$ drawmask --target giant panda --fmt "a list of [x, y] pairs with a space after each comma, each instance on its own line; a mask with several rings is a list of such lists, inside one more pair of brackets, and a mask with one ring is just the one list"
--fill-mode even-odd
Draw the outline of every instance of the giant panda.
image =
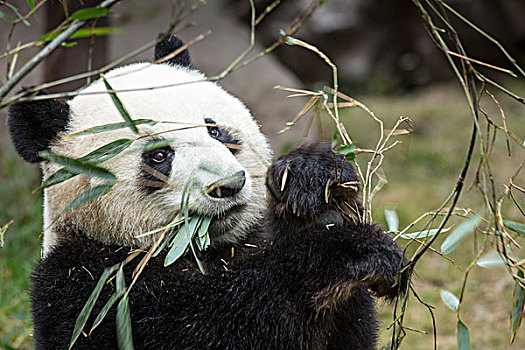
[[[164, 267], [162, 255], [151, 259], [129, 294], [129, 302], [134, 349], [376, 349], [377, 324], [373, 297], [394, 298], [407, 289], [408, 269], [399, 272], [404, 263], [402, 251], [379, 227], [359, 222], [357, 176], [353, 166], [327, 144], [317, 143], [301, 146], [272, 163], [270, 147], [256, 122], [242, 103], [194, 68], [187, 50], [161, 64], [147, 63], [132, 64], [110, 71], [105, 77], [133, 119], [145, 118], [162, 121], [154, 125], [138, 124], [139, 136], [127, 128], [76, 137], [67, 136], [95, 126], [122, 122], [122, 118], [103, 81], [96, 81], [68, 101], [52, 99], [16, 103], [9, 108], [8, 127], [16, 150], [27, 161], [40, 164], [45, 180], [61, 167], [41, 157], [44, 150], [77, 159], [104, 145], [121, 138], [136, 138], [132, 148], [100, 164], [119, 178], [110, 190], [99, 198], [67, 212], [62, 211], [79, 194], [101, 183], [99, 178], [80, 175], [44, 190], [44, 231], [43, 254], [32, 275], [31, 298], [35, 349], [64, 349], [68, 347], [77, 317], [105, 269], [121, 262], [132, 252], [152, 239], [145, 233], [168, 224], [181, 209], [181, 199], [185, 190], [189, 191], [188, 213], [213, 218], [209, 230], [211, 245], [199, 254], [207, 274], [200, 273], [192, 254], [188, 253], [168, 267]], [[73, 347], [77, 349], [109, 349], [118, 347], [114, 306], [92, 334], [86, 334], [94, 319], [114, 291], [114, 282], [104, 286], [83, 333]], [[154, 58], [159, 59], [181, 47], [182, 43], [177, 37], [168, 37], [157, 44]], [[138, 258], [124, 267], [125, 280], [130, 283]], [[232, 176], [239, 180], [232, 184], [226, 181], [212, 192], [205, 189]], [[143, 147], [160, 140], [166, 141], [163, 147], [150, 149]]]

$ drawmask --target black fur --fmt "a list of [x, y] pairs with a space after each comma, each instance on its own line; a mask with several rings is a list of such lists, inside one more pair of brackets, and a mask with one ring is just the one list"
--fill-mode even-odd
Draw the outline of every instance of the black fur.
[[[39, 152], [49, 148], [51, 142], [57, 137], [58, 133], [65, 131], [70, 120], [70, 115], [69, 106], [66, 101], [55, 99], [42, 100], [16, 103], [9, 107], [9, 113], [8, 126], [11, 137], [18, 154], [27, 161], [31, 163], [43, 162], [43, 158], [39, 157]], [[38, 96], [45, 95], [45, 92], [39, 92]], [[30, 88], [25, 88], [19, 92], [24, 92]]]
[[[234, 155], [238, 153], [240, 147], [235, 147], [241, 145], [240, 141], [233, 136], [227, 129], [218, 126], [212, 127], [214, 126], [207, 126], [208, 134], [213, 138], [224, 144], [230, 151]], [[205, 118], [205, 124], [217, 124], [214, 120], [210, 118]]]
[[[376, 347], [376, 315], [369, 289], [378, 296], [394, 297], [406, 289], [408, 272], [397, 274], [403, 260], [402, 253], [395, 243], [376, 226], [356, 223], [345, 215], [324, 215], [335, 210], [338, 200], [357, 198], [354, 189], [334, 190], [340, 180], [355, 180], [355, 172], [350, 164], [339, 164], [340, 174], [335, 178], [334, 167], [328, 165], [335, 158], [327, 145], [317, 144], [298, 149], [274, 163], [268, 173], [267, 183], [272, 193], [262, 229], [248, 234], [247, 240], [235, 247], [237, 253], [231, 257], [231, 246], [226, 245], [213, 248], [204, 253], [209, 274], [201, 275], [195, 265], [191, 253], [168, 268], [163, 267], [163, 256], [152, 259], [129, 294], [134, 344], [136, 349], [351, 349], [370, 350]], [[128, 252], [120, 246], [110, 246], [88, 239], [73, 224], [61, 229], [62, 242], [39, 263], [34, 273], [31, 295], [36, 349], [62, 349], [67, 347], [77, 316], [97, 282], [104, 268], [118, 263], [126, 258]], [[116, 349], [115, 312], [114, 307], [104, 321], [89, 337], [80, 336], [76, 349]], [[93, 311], [95, 316], [113, 292], [112, 285], [107, 284]], [[135, 261], [125, 267], [126, 283], [130, 283]], [[331, 181], [332, 191], [327, 205], [324, 194], [327, 181]], [[284, 192], [280, 192], [281, 175], [289, 168]], [[256, 239], [261, 236], [274, 236], [272, 243], [262, 244]], [[255, 242], [260, 246], [242, 252], [244, 244]], [[297, 216], [292, 207], [296, 201], [303, 215]], [[326, 227], [330, 217], [335, 218], [335, 225]], [[87, 323], [87, 332], [93, 321], [93, 315]]]
[[[154, 57], [156, 61], [157, 60], [161, 59], [175, 51], [177, 49], [184, 45], [184, 44], [180, 39], [175, 36], [169, 36], [164, 39], [158, 42], [155, 47]], [[176, 65], [190, 68], [194, 69], [193, 68], [188, 50], [186, 49], [174, 57], [164, 62], [171, 65]], [[163, 38], [166, 35], [162, 32], [158, 37], [159, 40]]]

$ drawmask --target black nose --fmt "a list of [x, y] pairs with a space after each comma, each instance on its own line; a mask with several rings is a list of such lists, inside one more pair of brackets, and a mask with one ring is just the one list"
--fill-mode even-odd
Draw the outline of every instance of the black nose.
[[230, 176], [222, 179], [215, 182], [208, 186], [206, 192], [210, 197], [217, 198], [225, 198], [233, 196], [242, 190], [246, 181], [245, 175], [245, 171], [242, 170]]

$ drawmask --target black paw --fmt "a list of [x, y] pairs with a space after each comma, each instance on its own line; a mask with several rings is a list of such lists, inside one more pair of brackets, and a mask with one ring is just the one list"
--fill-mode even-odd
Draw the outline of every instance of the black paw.
[[365, 277], [363, 281], [370, 292], [377, 297], [384, 297], [391, 300], [400, 295], [402, 295], [406, 292], [408, 284], [410, 272], [410, 268], [404, 268], [406, 262], [404, 259], [402, 265], [400, 258], [397, 263], [391, 266], [393, 269], [388, 269], [382, 274], [375, 274]]
[[352, 164], [344, 159], [343, 155], [337, 154], [326, 143], [315, 143], [300, 147], [283, 156], [273, 163], [268, 171], [266, 183], [270, 194], [270, 202], [277, 204], [285, 211], [294, 215], [312, 217], [327, 209], [337, 207], [345, 202], [351, 205], [357, 204], [357, 196], [359, 188], [357, 175]]

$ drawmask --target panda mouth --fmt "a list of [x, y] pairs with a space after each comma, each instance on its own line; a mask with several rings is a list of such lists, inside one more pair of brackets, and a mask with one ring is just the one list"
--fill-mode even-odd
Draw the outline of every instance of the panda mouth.
[[247, 204], [238, 204], [231, 207], [231, 208], [221, 213], [212, 215], [212, 217], [213, 221], [218, 220], [220, 220], [232, 215], [233, 215], [242, 211], [246, 205]]

